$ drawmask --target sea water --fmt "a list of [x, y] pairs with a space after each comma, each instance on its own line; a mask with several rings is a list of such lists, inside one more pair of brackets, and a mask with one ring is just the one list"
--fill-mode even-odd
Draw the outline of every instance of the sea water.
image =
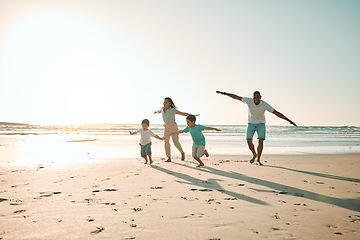
[[[13, 137], [21, 140], [19, 144], [31, 145], [27, 148], [32, 149], [39, 148], [38, 152], [44, 152], [44, 143], [46, 143], [46, 148], [51, 149], [51, 143], [58, 145], [54, 148], [59, 150], [59, 143], [71, 145], [72, 152], [76, 152], [76, 150], [81, 143], [87, 143], [88, 151], [93, 152], [97, 149], [101, 149], [97, 154], [102, 157], [107, 152], [113, 152], [114, 155], [125, 158], [139, 157], [139, 148], [138, 144], [140, 135], [130, 136], [129, 131], [134, 131], [140, 128], [140, 124], [84, 124], [47, 126], [49, 125], [36, 125], [5, 123], [0, 123], [0, 137]], [[285, 155], [308, 154], [335, 154], [360, 153], [360, 127], [350, 126], [305, 126], [301, 127], [287, 126], [272, 126], [268, 125], [266, 128], [266, 140], [264, 144], [264, 150], [263, 154], [278, 154]], [[207, 148], [210, 154], [215, 155], [250, 155], [246, 141], [246, 125], [210, 125], [223, 130], [220, 132], [204, 130]], [[163, 145], [162, 141], [153, 138], [153, 157], [165, 157]], [[190, 155], [192, 142], [191, 137], [189, 133], [184, 133], [180, 135], [180, 141], [185, 151]], [[150, 129], [156, 134], [163, 136], [164, 126], [160, 124], [151, 124]], [[172, 144], [172, 150], [176, 156], [180, 154]], [[256, 134], [254, 135], [254, 144], [257, 145]], [[185, 125], [179, 125], [179, 129], [185, 128]]]

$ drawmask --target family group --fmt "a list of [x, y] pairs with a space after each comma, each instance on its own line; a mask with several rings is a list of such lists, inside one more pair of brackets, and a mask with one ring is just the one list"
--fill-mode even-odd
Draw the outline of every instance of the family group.
[[[150, 124], [148, 119], [144, 119], [141, 124], [142, 128], [129, 134], [134, 135], [140, 132], [141, 136], [140, 143], [141, 155], [145, 160], [145, 164], [149, 163], [152, 164], [153, 162], [151, 155], [151, 137], [154, 137], [160, 140], [165, 140], [165, 150], [167, 158], [166, 162], [171, 162], [170, 140], [170, 136], [172, 137], [174, 145], [181, 152], [181, 160], [185, 160], [185, 154], [179, 141], [179, 134], [190, 132], [193, 141], [192, 152], [192, 157], [200, 164], [196, 167], [201, 167], [205, 165], [200, 158], [204, 155], [208, 158], [209, 154], [205, 148], [206, 143], [202, 130], [209, 130], [222, 131], [219, 129], [196, 124], [196, 115], [186, 113], [179, 111], [171, 98], [167, 97], [164, 100], [163, 107], [159, 110], [154, 112], [154, 114], [162, 114], [164, 125], [164, 136], [160, 137], [154, 133], [149, 128]], [[216, 93], [228, 96], [232, 98], [244, 102], [248, 107], [248, 124], [246, 138], [248, 146], [253, 155], [253, 156], [249, 163], [254, 163], [256, 159], [258, 165], [263, 165], [260, 160], [262, 153], [266, 130], [265, 127], [265, 111], [269, 111], [278, 117], [287, 121], [296, 127], [297, 125], [281, 113], [277, 111], [269, 104], [261, 99], [261, 94], [257, 90], [253, 94], [253, 98], [241, 97], [231, 93], [216, 91]], [[177, 123], [175, 121], [175, 114], [186, 116], [187, 127], [179, 131]], [[253, 143], [253, 137], [256, 131], [258, 139], [257, 152]]]

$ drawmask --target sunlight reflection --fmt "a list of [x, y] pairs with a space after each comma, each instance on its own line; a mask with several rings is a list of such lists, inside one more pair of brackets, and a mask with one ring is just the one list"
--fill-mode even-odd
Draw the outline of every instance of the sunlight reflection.
[[[31, 135], [21, 136], [19, 140], [15, 143], [11, 153], [12, 159], [2, 160], [11, 165], [30, 165], [34, 166], [39, 165], [47, 165], [72, 164], [111, 160], [119, 160], [123, 158], [136, 158], [140, 157], [138, 141], [138, 138], [129, 135], [111, 136], [99, 136], [80, 134], [55, 134], [53, 135]], [[158, 141], [153, 144], [156, 150], [152, 153], [155, 158], [159, 158], [163, 155], [162, 147], [163, 149], [162, 142]]]
[[26, 136], [24, 141], [16, 144], [21, 146], [18, 148], [20, 159], [12, 164], [21, 165], [29, 165], [52, 164], [65, 164], [87, 162], [91, 160], [86, 152], [84, 148], [65, 142], [65, 137], [61, 135], [39, 136]]

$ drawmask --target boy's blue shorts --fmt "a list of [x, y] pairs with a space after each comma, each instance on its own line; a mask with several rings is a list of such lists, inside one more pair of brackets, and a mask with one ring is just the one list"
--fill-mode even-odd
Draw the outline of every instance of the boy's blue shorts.
[[259, 123], [255, 124], [249, 123], [247, 129], [247, 134], [246, 138], [249, 139], [253, 139], [254, 133], [257, 132], [258, 138], [258, 139], [260, 138], [265, 140], [266, 131], [265, 124], [266, 123]]
[[145, 158], [147, 155], [151, 155], [152, 154], [151, 149], [151, 143], [149, 143], [145, 145], [139, 144], [141, 148], [140, 150], [141, 154], [141, 157]]

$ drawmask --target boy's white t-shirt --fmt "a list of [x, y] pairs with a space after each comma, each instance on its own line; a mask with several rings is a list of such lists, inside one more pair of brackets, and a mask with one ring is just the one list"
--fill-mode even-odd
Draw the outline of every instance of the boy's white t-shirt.
[[140, 143], [141, 145], [145, 145], [149, 143], [151, 143], [151, 137], [156, 136], [156, 134], [152, 132], [152, 131], [148, 129], [149, 130], [145, 131], [141, 128], [142, 129], [137, 130], [137, 133], [141, 133]]
[[242, 97], [242, 102], [246, 103], [248, 106], [248, 123], [256, 124], [259, 123], [265, 123], [265, 112], [266, 110], [272, 113], [275, 109], [269, 104], [266, 102], [261, 100], [260, 102], [261, 103], [257, 105], [255, 104], [253, 99], [251, 98], [246, 97]]

